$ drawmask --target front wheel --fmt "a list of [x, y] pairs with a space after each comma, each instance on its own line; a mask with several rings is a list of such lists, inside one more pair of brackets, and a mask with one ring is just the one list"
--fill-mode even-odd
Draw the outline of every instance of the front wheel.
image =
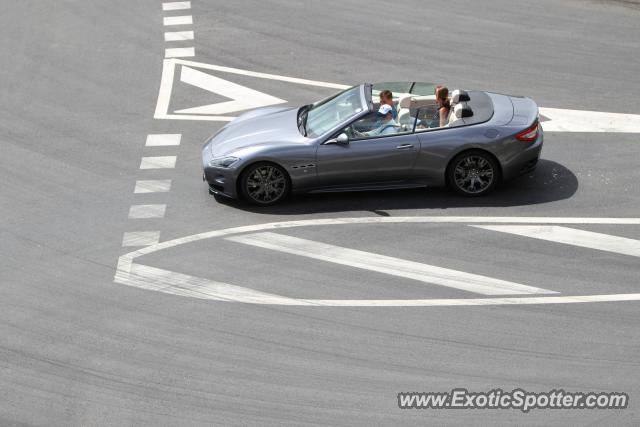
[[275, 164], [269, 163], [258, 163], [248, 167], [248, 168], [242, 175], [240, 185], [241, 192], [245, 199], [251, 203], [264, 206], [272, 205], [280, 201], [286, 197], [290, 188], [290, 184], [288, 176], [284, 169]]
[[453, 159], [447, 171], [447, 180], [449, 185], [452, 189], [460, 194], [473, 197], [485, 195], [494, 189], [499, 179], [499, 167], [495, 159], [487, 153], [479, 150], [471, 150], [460, 154]]

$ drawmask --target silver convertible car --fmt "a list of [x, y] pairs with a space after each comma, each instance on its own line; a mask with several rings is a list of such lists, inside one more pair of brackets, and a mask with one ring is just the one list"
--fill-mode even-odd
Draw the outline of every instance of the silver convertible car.
[[[265, 107], [244, 113], [222, 128], [205, 143], [202, 153], [204, 177], [211, 194], [244, 199], [259, 205], [269, 205], [282, 201], [289, 193], [352, 191], [408, 188], [447, 185], [461, 195], [480, 196], [489, 193], [498, 183], [535, 169], [544, 142], [536, 104], [531, 98], [476, 91], [453, 90], [450, 97], [451, 108], [444, 127], [438, 119], [438, 106], [434, 93], [435, 85], [421, 82], [389, 82], [354, 86], [316, 103], [297, 108]], [[376, 98], [381, 90], [393, 89], [393, 119], [383, 124], [385, 131], [381, 132], [381, 109]]]

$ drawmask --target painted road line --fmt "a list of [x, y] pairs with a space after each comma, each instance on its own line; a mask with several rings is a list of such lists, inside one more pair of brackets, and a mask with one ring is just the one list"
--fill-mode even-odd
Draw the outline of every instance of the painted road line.
[[[624, 225], [640, 225], [640, 218], [568, 217], [497, 217], [451, 216], [387, 217], [370, 217], [332, 218], [274, 222], [249, 225], [208, 231], [181, 237], [134, 250], [119, 257], [114, 282], [130, 286], [156, 290], [164, 293], [185, 295], [192, 290], [202, 298], [221, 301], [233, 301], [233, 296], [218, 288], [222, 295], [214, 296], [205, 294], [198, 288], [190, 288], [191, 279], [181, 281], [182, 288], [172, 285], [172, 271], [162, 271], [166, 286], [161, 289], [152, 289], [156, 275], [145, 279], [144, 266], [134, 262], [137, 258], [160, 251], [208, 239], [223, 238], [239, 234], [302, 227], [335, 226], [358, 224], [408, 224], [412, 223], [431, 224], [484, 224], [491, 223], [514, 224], [597, 224]], [[626, 294], [602, 294], [565, 296], [523, 297], [436, 299], [342, 300], [323, 299], [313, 300], [292, 299], [296, 305], [305, 306], [350, 307], [381, 307], [476, 306], [589, 303], [610, 302], [640, 301], [640, 292]], [[257, 304], [273, 303], [274, 299], [270, 298], [251, 302]], [[145, 280], [150, 281], [149, 286], [144, 285]]]
[[486, 295], [544, 294], [557, 293], [553, 291], [445, 268], [435, 266], [372, 253], [270, 232], [257, 233], [228, 237], [227, 240], [263, 248], [372, 271], [415, 280], [428, 283]]
[[114, 278], [114, 282], [133, 287], [179, 296], [218, 301], [265, 305], [278, 305], [316, 307], [439, 307], [472, 306], [500, 306], [529, 305], [640, 301], [640, 293], [630, 294], [608, 294], [561, 296], [507, 297], [481, 298], [421, 299], [354, 300], [292, 298], [251, 289], [140, 264], [132, 264], [127, 272], [119, 268]]
[[163, 11], [183, 10], [192, 8], [191, 7], [191, 2], [189, 1], [178, 1], [174, 2], [166, 2], [162, 4], [162, 7]]
[[128, 218], [131, 219], [142, 219], [159, 218], [163, 218], [165, 214], [166, 208], [166, 204], [142, 204], [140, 205], [134, 205], [130, 206]]
[[[351, 86], [342, 84], [304, 79], [287, 76], [265, 73], [186, 60], [175, 59], [170, 62], [164, 61], [160, 88], [154, 118], [160, 119], [195, 120], [228, 121], [234, 118], [229, 116], [207, 115], [203, 113], [185, 114], [186, 110], [182, 110], [177, 114], [170, 114], [168, 108], [171, 95], [175, 68], [181, 65], [190, 67], [263, 79], [267, 79], [312, 86], [339, 89], [345, 89]], [[640, 132], [640, 115], [579, 110], [575, 110], [540, 107], [541, 120], [543, 129], [548, 132], [619, 132], [636, 133]]]
[[184, 48], [166, 48], [165, 51], [165, 57], [167, 58], [178, 57], [191, 57], [195, 56], [195, 49], [192, 47], [188, 47]]
[[180, 145], [181, 139], [181, 134], [148, 134], [145, 145], [149, 147], [154, 146], [175, 146]]
[[238, 302], [258, 304], [299, 305], [294, 299], [258, 291], [251, 289], [179, 273], [144, 265], [137, 264], [132, 266], [131, 272], [125, 277], [120, 277], [124, 283], [130, 286], [176, 295], [231, 302]]
[[183, 82], [222, 96], [231, 99], [230, 101], [225, 101], [207, 105], [175, 111], [177, 113], [204, 114], [224, 114], [242, 110], [285, 103], [286, 101], [272, 96], [200, 71], [190, 67], [183, 66], [181, 69], [180, 80]]
[[133, 232], [125, 232], [123, 235], [122, 246], [125, 247], [148, 246], [158, 244], [160, 236], [160, 231], [135, 231]]
[[163, 180], [137, 180], [134, 190], [134, 194], [156, 193], [169, 192], [171, 187], [171, 179], [167, 179]]
[[192, 16], [191, 15], [188, 15], [184, 16], [176, 16], [164, 17], [163, 22], [165, 26], [184, 25], [189, 25], [193, 24]]
[[178, 31], [176, 32], [165, 32], [164, 35], [164, 39], [166, 42], [173, 41], [182, 41], [193, 40], [194, 38], [194, 32], [192, 31]]
[[636, 114], [610, 113], [604, 112], [547, 108], [541, 107], [539, 110], [541, 117], [542, 127], [545, 132], [607, 132], [640, 133], [640, 115]]
[[185, 60], [176, 60], [174, 64], [180, 64], [197, 68], [205, 69], [227, 73], [263, 79], [281, 81], [290, 83], [343, 90], [352, 87], [349, 85], [339, 84], [335, 83], [313, 80], [292, 77], [288, 76], [264, 73], [241, 69], [210, 64]]
[[176, 156], [153, 156], [149, 157], [142, 157], [140, 167], [140, 169], [168, 169], [175, 168], [176, 160]]
[[489, 226], [483, 225], [472, 225], [474, 227], [538, 239], [576, 246], [610, 252], [633, 256], [640, 257], [640, 240], [633, 239], [559, 226], [551, 226], [533, 225], [529, 226], [517, 225], [493, 225]]

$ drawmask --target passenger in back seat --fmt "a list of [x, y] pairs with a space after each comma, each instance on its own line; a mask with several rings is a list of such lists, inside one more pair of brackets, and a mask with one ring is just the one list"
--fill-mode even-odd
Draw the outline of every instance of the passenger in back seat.
[[436, 100], [438, 104], [438, 109], [433, 119], [433, 123], [432, 127], [444, 127], [447, 123], [447, 121], [451, 107], [448, 97], [449, 92], [447, 87], [441, 86], [437, 86], [435, 90]]

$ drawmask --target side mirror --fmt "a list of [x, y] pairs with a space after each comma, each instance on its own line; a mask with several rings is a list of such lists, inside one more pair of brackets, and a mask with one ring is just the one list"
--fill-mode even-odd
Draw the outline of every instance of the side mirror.
[[325, 145], [332, 144], [343, 145], [348, 145], [349, 143], [349, 138], [347, 134], [345, 133], [341, 133], [335, 138], [330, 139], [324, 142]]

